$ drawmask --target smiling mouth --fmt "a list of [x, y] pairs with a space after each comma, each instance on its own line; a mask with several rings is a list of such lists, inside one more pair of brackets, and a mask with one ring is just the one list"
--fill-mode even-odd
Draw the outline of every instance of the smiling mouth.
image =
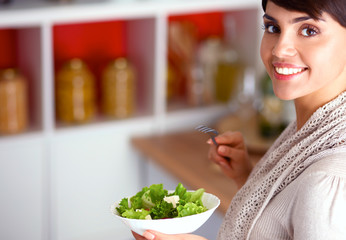
[[276, 73], [280, 74], [281, 75], [292, 75], [300, 73], [306, 70], [308, 68], [292, 68], [282, 67], [284, 68], [280, 67], [274, 67]]

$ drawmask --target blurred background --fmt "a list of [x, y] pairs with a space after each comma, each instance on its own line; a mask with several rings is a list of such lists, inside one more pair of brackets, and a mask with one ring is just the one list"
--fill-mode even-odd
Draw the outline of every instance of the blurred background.
[[[163, 168], [159, 163], [167, 160], [150, 161], [145, 149], [132, 144], [133, 139], [140, 138], [144, 141], [151, 136], [169, 137], [173, 133], [188, 133], [201, 124], [210, 125], [220, 131], [235, 130], [243, 132], [250, 152], [259, 157], [263, 155], [274, 139], [295, 116], [291, 102], [277, 100], [273, 93], [270, 80], [266, 74], [259, 57], [259, 47], [262, 33], [261, 24], [262, 12], [259, 0], [233, 1], [229, 0], [0, 0], [0, 222], [0, 239], [13, 240], [21, 239], [44, 240], [131, 239], [130, 230], [110, 214], [109, 206], [124, 197], [133, 195], [143, 187], [153, 183], [164, 183], [166, 188], [173, 188], [179, 182], [195, 188], [196, 179], [181, 179], [176, 173]], [[219, 210], [197, 233], [211, 239], [216, 239], [216, 233], [226, 210]], [[185, 153], [182, 149], [171, 147], [177, 159]], [[199, 135], [203, 142], [207, 141], [207, 136]], [[170, 160], [172, 168], [178, 164]], [[220, 171], [215, 178], [222, 178]], [[217, 171], [211, 166], [209, 171]]]

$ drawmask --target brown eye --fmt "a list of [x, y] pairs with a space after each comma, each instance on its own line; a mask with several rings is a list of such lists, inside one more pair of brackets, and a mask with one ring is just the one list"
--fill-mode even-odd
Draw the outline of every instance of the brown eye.
[[314, 35], [318, 34], [318, 32], [315, 28], [311, 27], [306, 27], [302, 29], [301, 34], [306, 37], [314, 36]]
[[264, 25], [264, 28], [266, 32], [271, 33], [280, 33], [280, 31], [279, 27], [276, 26], [276, 25], [269, 23], [268, 23]]

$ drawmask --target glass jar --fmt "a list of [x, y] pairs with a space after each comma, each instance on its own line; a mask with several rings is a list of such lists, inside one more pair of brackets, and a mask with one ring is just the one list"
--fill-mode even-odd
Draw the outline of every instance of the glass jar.
[[244, 76], [246, 67], [241, 58], [242, 56], [238, 51], [240, 39], [236, 36], [239, 36], [238, 31], [239, 27], [235, 17], [231, 14], [225, 14], [223, 19], [224, 27], [224, 38], [220, 48], [218, 65], [216, 70], [215, 79], [215, 97], [218, 102], [233, 104], [233, 102], [238, 101], [239, 93], [244, 91], [241, 85], [244, 79], [245, 75]]
[[20, 74], [18, 70], [11, 68], [0, 71], [0, 134], [11, 134], [18, 133], [24, 131], [27, 127], [28, 117], [27, 102], [27, 82], [24, 76]]
[[104, 114], [111, 117], [119, 118], [123, 118], [130, 117], [134, 113], [135, 105], [135, 75], [134, 70], [132, 66], [129, 61], [125, 58], [118, 58], [108, 64], [103, 73], [102, 82], [102, 110]]
[[95, 115], [95, 82], [93, 74], [90, 71], [87, 66], [81, 59], [76, 58], [67, 62], [57, 74], [56, 81], [56, 109], [57, 119], [66, 123], [82, 123], [91, 120]]
[[195, 63], [193, 68], [191, 80], [189, 83], [188, 92], [189, 101], [190, 105], [194, 106], [203, 105], [207, 105], [213, 103], [215, 99], [214, 92], [214, 78], [218, 62], [221, 43], [220, 38], [212, 36], [207, 39], [202, 41], [197, 51]]
[[220, 57], [215, 76], [215, 97], [218, 102], [228, 103], [233, 100], [233, 98], [237, 91], [238, 84], [242, 81], [245, 66], [239, 61], [237, 53], [233, 48], [227, 46], [223, 46], [220, 53]]

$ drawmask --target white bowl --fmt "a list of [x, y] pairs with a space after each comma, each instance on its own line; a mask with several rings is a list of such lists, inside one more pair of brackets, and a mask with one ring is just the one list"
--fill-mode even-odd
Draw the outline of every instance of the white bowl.
[[220, 199], [214, 195], [208, 193], [204, 193], [202, 197], [202, 201], [204, 205], [208, 210], [202, 213], [197, 214], [184, 217], [165, 219], [144, 220], [140, 219], [131, 219], [125, 218], [120, 216], [116, 209], [119, 203], [117, 203], [111, 206], [111, 212], [133, 231], [141, 235], [147, 230], [153, 230], [161, 232], [167, 234], [178, 234], [189, 233], [193, 232], [203, 225], [209, 218], [213, 213], [220, 203]]

